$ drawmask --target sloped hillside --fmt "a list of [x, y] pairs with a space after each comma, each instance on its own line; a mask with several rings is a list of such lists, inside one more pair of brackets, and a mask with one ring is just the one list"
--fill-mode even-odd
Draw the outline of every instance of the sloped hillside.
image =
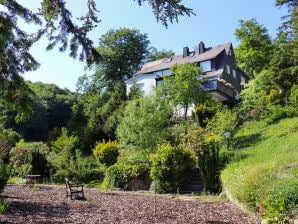
[[272, 125], [268, 125], [262, 122], [252, 122], [243, 124], [242, 128], [236, 133], [234, 140], [234, 145], [237, 150], [235, 157], [235, 161], [229, 164], [222, 172], [221, 177], [224, 189], [232, 199], [251, 211], [259, 213], [264, 219], [278, 223], [282, 223], [292, 217], [297, 215], [298, 191], [298, 118], [283, 119], [279, 123]]

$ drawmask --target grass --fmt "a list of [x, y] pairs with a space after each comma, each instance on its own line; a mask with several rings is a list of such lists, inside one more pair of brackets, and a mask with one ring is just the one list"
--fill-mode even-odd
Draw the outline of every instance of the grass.
[[[274, 219], [282, 213], [289, 214], [294, 207], [298, 196], [297, 188], [292, 186], [298, 186], [298, 118], [283, 119], [279, 123], [272, 125], [267, 125], [262, 122], [253, 122], [244, 124], [235, 136], [236, 142], [240, 139], [241, 144], [238, 144], [237, 153], [239, 158], [245, 158], [230, 164], [223, 170], [221, 177], [224, 189], [228, 191], [235, 200], [245, 205], [248, 209], [260, 212], [265, 217], [269, 219]], [[281, 207], [286, 208], [281, 211], [269, 211], [272, 207], [272, 203], [276, 203], [276, 209]], [[284, 195], [282, 198], [271, 199], [274, 194]], [[266, 217], [270, 214], [276, 217]], [[251, 137], [252, 136], [257, 136], [257, 140]]]
[[8, 202], [6, 200], [0, 199], [0, 214], [2, 214], [9, 210], [9, 206], [10, 206]]

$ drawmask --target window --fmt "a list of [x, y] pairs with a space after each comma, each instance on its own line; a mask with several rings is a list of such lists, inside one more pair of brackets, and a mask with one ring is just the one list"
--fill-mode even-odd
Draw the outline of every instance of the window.
[[202, 68], [202, 72], [212, 71], [211, 70], [211, 61], [205, 61], [200, 63], [200, 67]]
[[230, 73], [230, 66], [228, 65], [226, 65], [226, 70], [229, 75]]
[[246, 80], [244, 76], [242, 74], [241, 77], [241, 83], [240, 81], [241, 85], [244, 85], [246, 82]]
[[165, 69], [167, 70], [163, 70], [162, 74], [163, 72], [163, 75], [170, 75], [171, 74], [171, 70], [169, 69]]
[[141, 91], [143, 91], [144, 87], [144, 83], [139, 83], [135, 85], [137, 86], [137, 88]]
[[236, 72], [233, 68], [232, 73], [233, 71], [233, 78], [236, 79]]
[[157, 79], [156, 82], [156, 87], [158, 87], [163, 86], [164, 80], [162, 79]]

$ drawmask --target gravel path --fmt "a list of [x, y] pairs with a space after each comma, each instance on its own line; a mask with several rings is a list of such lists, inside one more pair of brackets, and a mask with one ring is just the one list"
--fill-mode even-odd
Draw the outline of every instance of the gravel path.
[[49, 224], [70, 223], [99, 224], [103, 223], [116, 224], [136, 224], [140, 223], [145, 224], [157, 223], [172, 224], [196, 224], [200, 223], [209, 224], [256, 224], [258, 221], [244, 213], [235, 206], [229, 202], [211, 202], [201, 201], [192, 197], [180, 196], [176, 198], [168, 195], [155, 195], [147, 193], [125, 192], [118, 191], [104, 192], [94, 189], [85, 188], [85, 192], [86, 200], [77, 199], [71, 200], [65, 197], [65, 187], [48, 185], [39, 185], [37, 190], [32, 188], [19, 185], [7, 185], [1, 195], [4, 199], [10, 202], [10, 210], [4, 214], [0, 214], [0, 224], [20, 223]]

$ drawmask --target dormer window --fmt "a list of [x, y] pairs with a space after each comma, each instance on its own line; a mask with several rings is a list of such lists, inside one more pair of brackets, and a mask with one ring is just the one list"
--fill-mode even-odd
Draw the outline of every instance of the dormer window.
[[170, 63], [172, 60], [172, 58], [168, 58], [166, 61], [166, 63]]
[[202, 72], [206, 72], [211, 71], [211, 61], [209, 60], [210, 61], [205, 61], [200, 63], [200, 67], [202, 68]]

